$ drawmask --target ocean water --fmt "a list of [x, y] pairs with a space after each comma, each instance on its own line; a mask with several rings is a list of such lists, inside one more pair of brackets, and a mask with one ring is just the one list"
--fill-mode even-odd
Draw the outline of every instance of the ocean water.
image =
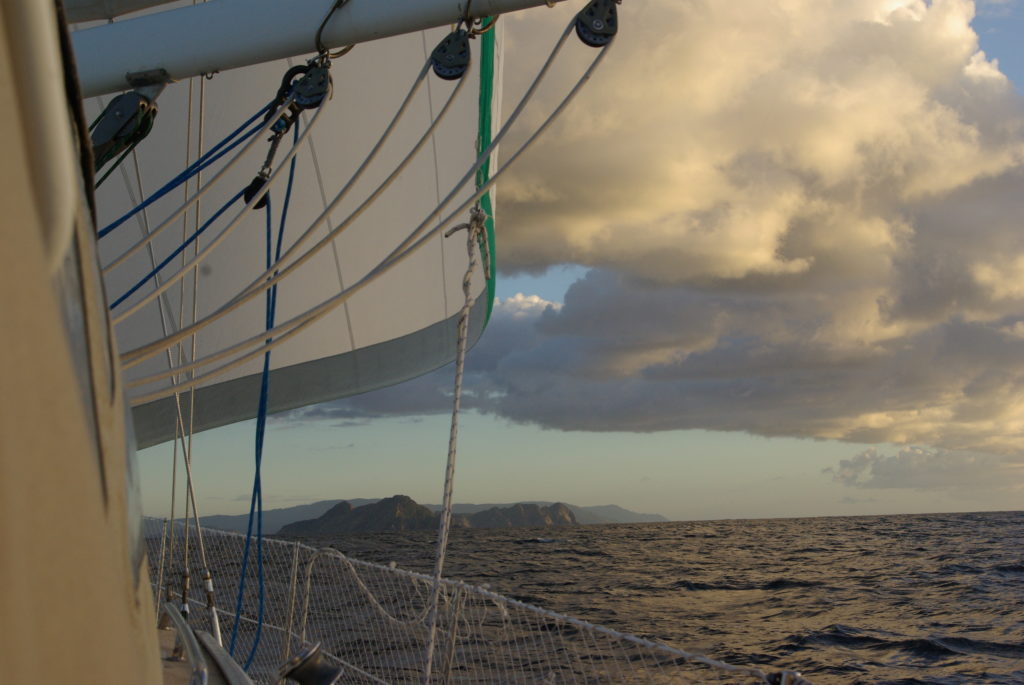
[[[734, 663], [799, 670], [816, 683], [962, 684], [987, 683], [1024, 683], [1024, 512], [688, 522], [586, 526], [564, 529], [457, 530], [452, 535], [445, 575], [481, 585], [516, 599]], [[352, 556], [429, 573], [433, 562], [433, 534], [421, 532], [342, 536], [327, 542]]]

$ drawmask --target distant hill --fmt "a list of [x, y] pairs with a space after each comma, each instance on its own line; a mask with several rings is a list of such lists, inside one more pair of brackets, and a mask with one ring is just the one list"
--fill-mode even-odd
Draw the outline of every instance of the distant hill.
[[[277, 534], [292, 536], [323, 536], [346, 533], [420, 530], [435, 529], [439, 523], [439, 514], [403, 495], [396, 495], [386, 499], [356, 507], [346, 501], [339, 502], [317, 518], [292, 522], [282, 527]], [[519, 504], [504, 508], [496, 507], [469, 514], [456, 514], [451, 521], [455, 527], [480, 528], [536, 527], [550, 527], [576, 525], [576, 520], [570, 509], [566, 505], [559, 503], [544, 507], [534, 504]]]
[[[308, 504], [276, 509], [265, 509], [263, 513], [263, 526], [264, 532], [274, 534], [284, 526], [295, 521], [319, 517], [342, 500], [324, 500]], [[247, 531], [248, 514], [240, 515], [213, 515], [200, 517], [201, 524], [206, 527], [243, 533]], [[378, 501], [377, 499], [352, 499], [348, 502], [355, 507]]]
[[[584, 524], [663, 522], [669, 520], [657, 514], [647, 514], [634, 512], [615, 505], [583, 506], [567, 504], [577, 523]], [[290, 523], [318, 518], [344, 500], [336, 499], [289, 507], [263, 510], [263, 530], [269, 534], [274, 534]], [[248, 514], [235, 515], [215, 515], [201, 517], [202, 525], [212, 528], [245, 533], [247, 526]], [[502, 509], [515, 506], [510, 503], [474, 504], [454, 504], [453, 510], [455, 514], [473, 514], [496, 508]], [[381, 499], [352, 498], [346, 501], [354, 508], [376, 503]], [[547, 508], [556, 503], [545, 501], [518, 502]], [[422, 505], [433, 512], [441, 510], [439, 505]]]
[[[643, 523], [648, 522], [665, 522], [669, 519], [657, 514], [636, 513], [616, 505], [581, 506], [570, 504], [566, 505], [573, 512], [579, 524]], [[487, 503], [489, 504], [456, 504], [453, 508], [454, 513], [473, 513], [496, 507], [508, 507], [508, 504]], [[554, 502], [544, 501], [529, 501], [521, 504], [535, 504], [541, 506], [551, 506]], [[440, 510], [440, 505], [429, 505], [423, 505], [436, 511]]]
[[284, 526], [277, 532], [281, 535], [306, 536], [318, 536], [342, 533], [420, 530], [437, 527], [437, 515], [406, 496], [398, 495], [377, 502], [355, 507], [348, 501], [340, 502], [316, 519], [296, 521]]

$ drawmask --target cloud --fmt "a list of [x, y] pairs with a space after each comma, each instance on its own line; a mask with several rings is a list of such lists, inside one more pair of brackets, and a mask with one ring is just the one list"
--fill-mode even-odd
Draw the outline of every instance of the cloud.
[[[509, 271], [541, 270], [567, 262], [591, 267], [558, 304], [521, 294], [497, 304], [488, 332], [468, 359], [465, 406], [515, 421], [563, 430], [648, 431], [694, 428], [879, 443], [928, 445], [953, 460], [972, 454], [1024, 455], [1024, 232], [1019, 229], [1024, 210], [1024, 107], [1007, 80], [979, 50], [970, 1], [861, 0], [745, 2], [637, 0], [620, 7], [620, 36], [605, 66], [581, 98], [500, 188], [497, 262]], [[402, 386], [305, 411], [305, 416], [350, 420], [451, 411], [449, 369]], [[568, 9], [508, 15], [509, 90], [522, 90], [540, 53], [535, 43]], [[858, 473], [859, 482], [914, 482], [882, 471], [890, 462], [873, 460]], [[571, 73], [594, 53], [573, 45], [566, 53]], [[551, 108], [558, 88], [543, 92], [534, 116]], [[920, 462], [940, 470], [946, 462], [938, 457]], [[973, 470], [989, 463], [971, 456]]]
[[833, 480], [846, 486], [868, 489], [880, 489], [895, 488], [925, 490], [983, 490], [988, 492], [1008, 490], [1024, 490], [1024, 460], [985, 454], [958, 453], [914, 447], [900, 449], [896, 455], [886, 456], [873, 449], [866, 450], [849, 459], [841, 460], [837, 468], [824, 470], [833, 475]]
[[857, 498], [846, 496], [839, 501], [844, 504], [861, 504], [874, 503], [878, 501], [874, 498]]
[[[1015, 168], [1022, 156], [1021, 113], [1010, 83], [980, 51], [972, 28], [973, 4], [957, 0], [922, 1], [854, 0], [719, 3], [713, 1], [671, 2], [650, 0], [621, 7], [616, 50], [572, 109], [521, 163], [501, 190], [501, 263], [505, 269], [539, 269], [563, 261], [602, 267], [660, 283], [804, 285], [861, 277], [884, 277], [916, 238], [914, 205]], [[560, 24], [547, 13], [525, 13], [511, 18], [509, 54], [519, 56], [518, 41], [532, 40]], [[533, 72], [517, 65], [506, 74], [516, 91]], [[550, 92], [537, 109], [548, 111], [559, 93]]]

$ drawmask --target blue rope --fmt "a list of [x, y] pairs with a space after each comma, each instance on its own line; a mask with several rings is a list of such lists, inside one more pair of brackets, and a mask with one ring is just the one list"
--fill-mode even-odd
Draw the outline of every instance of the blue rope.
[[[261, 470], [265, 423], [269, 388], [269, 351], [264, 357], [257, 417], [255, 444], [255, 466], [245, 544], [243, 550], [238, 590], [236, 597], [236, 608], [229, 648], [229, 654], [234, 657], [244, 595], [254, 521], [257, 528], [257, 571], [259, 586], [259, 597], [257, 631], [249, 658], [244, 668], [248, 668], [260, 640], [264, 609], [264, 582], [262, 560], [262, 501]], [[271, 262], [272, 222], [271, 201], [268, 193], [265, 209], [266, 223], [266, 261], [268, 270]], [[268, 290], [265, 319], [265, 325], [270, 329], [271, 303], [271, 294]]]
[[[254, 518], [256, 523], [257, 573], [259, 586], [258, 615], [256, 633], [244, 669], [248, 670], [253, 662], [261, 640], [265, 603], [265, 589], [262, 548], [262, 529], [263, 519], [261, 469], [268, 407], [270, 350], [264, 356], [255, 439], [255, 469], [249, 517], [236, 605], [236, 610], [229, 651], [233, 658], [237, 640], [237, 635], [241, 612]], [[266, 270], [270, 269], [281, 257], [283, 238], [294, 182], [297, 158], [293, 157], [290, 164], [289, 174], [273, 258], [272, 214], [269, 199], [266, 209]], [[265, 327], [268, 331], [273, 328], [276, 314], [277, 284], [267, 290]], [[293, 144], [297, 144], [299, 136], [299, 122], [295, 121], [293, 129]]]
[[98, 238], [103, 238], [136, 214], [151, 205], [200, 172], [212, 165], [258, 132], [264, 126], [261, 122], [232, 142], [243, 130], [269, 111], [273, 104], [268, 104], [228, 135], [224, 139], [201, 156], [184, 170], [127, 213], [102, 229], [97, 234]]
[[127, 291], [115, 300], [109, 307], [111, 311], [124, 301], [149, 281], [192, 243], [214, 222], [238, 200], [244, 193], [244, 189], [230, 199], [209, 219], [205, 222], [177, 248]]

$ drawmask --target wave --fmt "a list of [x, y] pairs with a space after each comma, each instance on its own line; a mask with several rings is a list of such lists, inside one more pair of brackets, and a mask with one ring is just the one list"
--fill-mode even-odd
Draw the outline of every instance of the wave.
[[769, 591], [800, 588], [821, 587], [825, 583], [818, 581], [783, 578], [778, 578], [762, 583], [707, 583], [682, 580], [670, 585], [674, 589], [684, 589], [692, 591], [714, 590], [729, 591], [741, 591], [760, 590]]
[[818, 646], [840, 647], [853, 650], [866, 650], [896, 654], [918, 660], [933, 662], [961, 656], [985, 655], [1017, 660], [1024, 659], [1024, 645], [950, 636], [940, 636], [918, 637], [889, 635], [836, 624], [817, 631], [811, 631], [803, 635], [791, 635], [786, 641], [786, 646], [797, 649]]

